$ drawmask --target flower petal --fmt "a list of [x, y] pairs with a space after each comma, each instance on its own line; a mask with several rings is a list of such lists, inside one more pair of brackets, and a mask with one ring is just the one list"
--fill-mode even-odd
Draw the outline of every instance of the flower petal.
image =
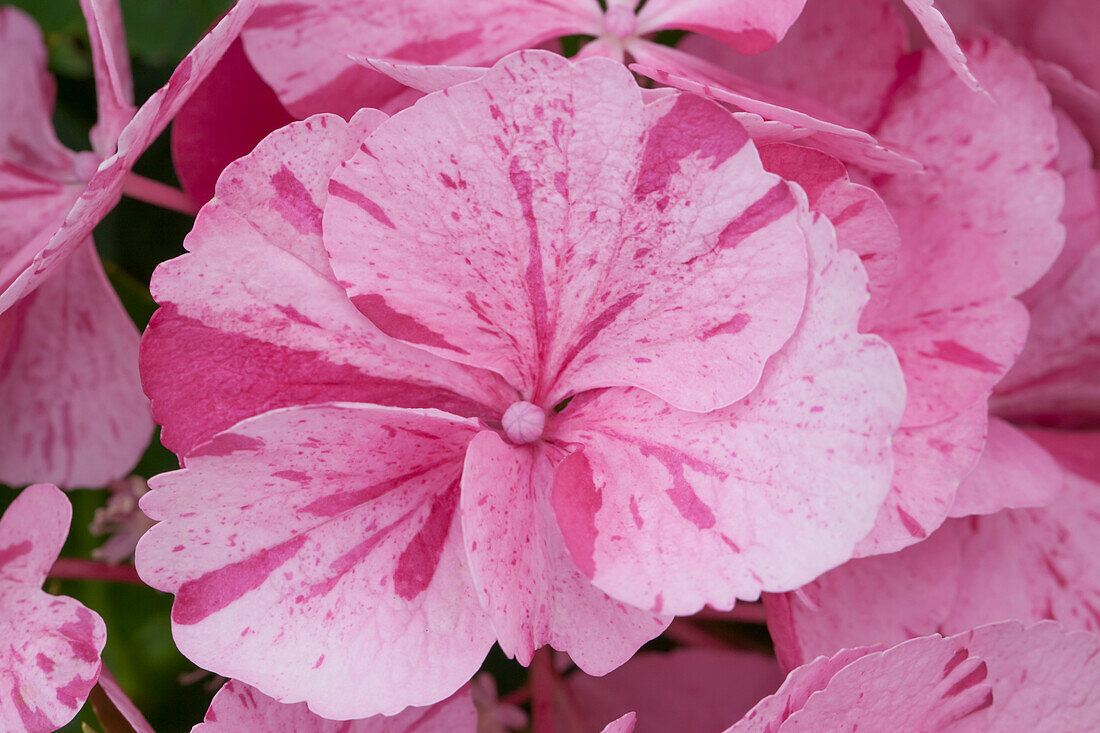
[[738, 53], [753, 54], [769, 49], [779, 41], [801, 13], [806, 0], [709, 0], [705, 2], [684, 2], [680, 0], [649, 0], [638, 14], [638, 34], [644, 34], [666, 29], [690, 30], [710, 36], [735, 49]]
[[954, 503], [960, 484], [974, 469], [981, 457], [987, 434], [988, 410], [984, 404], [979, 404], [952, 418], [932, 425], [900, 428], [893, 438], [892, 447], [895, 463], [894, 475], [890, 491], [880, 510], [873, 530], [859, 542], [856, 557], [894, 552], [924, 540], [946, 520]]
[[1066, 204], [1061, 217], [1067, 232], [1066, 247], [1045, 277], [1021, 297], [1031, 310], [1032, 327], [1023, 351], [1012, 370], [998, 385], [992, 403], [998, 413], [1023, 421], [1066, 426], [1094, 421], [1100, 413], [1100, 324], [1095, 316], [1100, 307], [1100, 190], [1100, 173], [1094, 170], [1092, 151], [1078, 130], [1064, 115], [1059, 115], [1060, 151], [1056, 166], [1066, 182]]
[[[574, 64], [548, 52], [528, 51], [509, 56], [481, 79], [428, 97], [378, 128], [333, 179], [325, 215], [325, 246], [355, 305], [387, 334], [454, 361], [497, 371], [520, 392], [521, 398], [547, 408], [587, 388], [617, 385], [640, 387], [686, 409], [706, 410], [732, 403], [756, 385], [763, 362], [789, 338], [801, 311], [804, 291], [804, 237], [795, 218], [796, 202], [785, 183], [763, 171], [743, 129], [720, 107], [686, 95], [668, 96], [643, 107], [641, 92], [623, 66], [600, 58]], [[433, 200], [436, 215], [426, 218], [412, 200]]]
[[4, 620], [0, 627], [0, 636], [3, 640], [0, 662], [5, 670], [4, 678], [0, 681], [0, 727], [13, 733], [49, 733], [69, 722], [82, 707], [97, 679], [101, 667], [100, 654], [106, 642], [106, 628], [101, 618], [72, 598], [53, 596], [33, 587], [16, 586], [0, 588], [0, 614]]
[[[982, 659], [960, 640], [928, 636], [881, 651], [875, 648], [843, 649], [831, 658], [822, 657], [793, 671], [776, 694], [764, 700], [726, 733], [760, 733], [769, 729], [787, 733], [818, 731], [825, 729], [921, 731], [946, 730], [957, 724], [978, 726], [987, 719], [993, 699], [992, 684], [988, 678], [993, 672]], [[979, 726], [963, 730], [985, 730]]]
[[16, 485], [44, 479], [65, 487], [98, 487], [131, 471], [147, 447], [153, 430], [148, 401], [143, 393], [137, 368], [138, 332], [106, 277], [92, 241], [63, 263], [60, 271], [3, 317], [11, 319], [12, 332], [0, 363], [0, 400], [5, 416], [0, 426], [0, 481]]
[[1064, 203], [1064, 185], [1052, 165], [1058, 153], [1057, 125], [1048, 94], [1025, 57], [1002, 41], [988, 39], [966, 44], [971, 63], [992, 98], [968, 92], [940, 56], [924, 51], [903, 61], [910, 73], [904, 78], [877, 133], [882, 140], [901, 142], [928, 167], [928, 175], [882, 177], [874, 183], [900, 226], [903, 242], [897, 306], [910, 314], [959, 306], [983, 299], [1018, 294], [1036, 282], [1055, 260], [1066, 237], [1058, 219]]
[[610, 595], [638, 606], [672, 614], [696, 613], [705, 603], [720, 609], [730, 609], [735, 599], [755, 599], [762, 590], [800, 585], [850, 557], [855, 544], [870, 528], [889, 487], [893, 464], [888, 446], [904, 400], [897, 364], [891, 351], [878, 338], [856, 334], [856, 322], [865, 297], [865, 277], [854, 253], [836, 251], [828, 221], [820, 216], [810, 230], [812, 284], [802, 323], [792, 340], [770, 361], [759, 386], [748, 398], [726, 409], [698, 415], [678, 411], [639, 391], [610, 390], [576, 398], [547, 427], [555, 440], [582, 445], [586, 471], [556, 485], [554, 503], [566, 543], [579, 567]]
[[[1100, 565], [1096, 560], [1096, 537], [1100, 535], [1100, 485], [1080, 475], [1068, 474], [1062, 495], [1044, 508], [1006, 510], [986, 516], [949, 520], [928, 539], [896, 554], [856, 560], [828, 573], [796, 593], [764, 597], [769, 619], [783, 665], [789, 667], [842, 647], [873, 643], [892, 643], [931, 632], [956, 633], [981, 624], [1013, 618], [1029, 623], [1053, 618], [1069, 629], [1100, 631]], [[1062, 437], [1059, 433], [1029, 432], [1060, 459]], [[1095, 433], [1083, 441], [1091, 455], [1096, 455], [1100, 440]]]
[[838, 248], [851, 250], [858, 255], [867, 273], [869, 292], [876, 294], [888, 292], [895, 280], [900, 237], [897, 226], [881, 198], [870, 188], [852, 182], [843, 164], [823, 152], [793, 144], [773, 144], [760, 147], [761, 159], [765, 169], [801, 186], [808, 196], [810, 208], [827, 216], [835, 228]]
[[1062, 471], [1049, 453], [1024, 433], [1001, 419], [991, 417], [985, 449], [975, 468], [960, 485], [949, 515], [959, 517], [977, 514], [990, 514], [1006, 508], [1041, 507], [1049, 504], [1061, 491], [1065, 482]]
[[244, 731], [293, 731], [297, 733], [477, 733], [477, 713], [467, 687], [442, 702], [423, 708], [410, 708], [392, 717], [377, 716], [348, 722], [324, 719], [311, 712], [305, 704], [291, 705], [280, 703], [238, 680], [229, 680], [215, 696], [203, 722], [193, 728], [191, 733], [240, 733]]
[[567, 653], [589, 674], [604, 674], [627, 661], [641, 645], [660, 634], [670, 621], [614, 601], [591, 584], [570, 559], [553, 518], [549, 493], [554, 474], [553, 449], [545, 446], [513, 446], [505, 443], [494, 431], [481, 431], [470, 444], [463, 469], [461, 510], [463, 534], [472, 573], [482, 604], [491, 618], [502, 650], [525, 666], [530, 664], [535, 649], [547, 644]]
[[341, 404], [282, 409], [242, 422], [187, 455], [187, 469], [157, 477], [140, 505], [147, 514], [162, 521], [143, 537], [136, 550], [139, 573], [152, 586], [175, 593], [172, 633], [180, 650], [199, 665], [250, 683], [284, 703], [305, 701], [316, 714], [336, 720], [397, 713], [408, 706], [434, 703], [453, 693], [477, 670], [492, 642], [492, 633], [472, 586], [456, 515], [463, 452], [474, 431], [471, 422], [437, 412]]
[[217, 198], [202, 210], [185, 244], [193, 253], [161, 265], [153, 277], [152, 293], [164, 307], [155, 314], [142, 342], [142, 374], [165, 444], [180, 455], [236, 422], [269, 409], [340, 400], [409, 407], [433, 407], [462, 415], [499, 419], [515, 394], [493, 375], [437, 358], [384, 336], [354, 308], [332, 274], [321, 239], [321, 215], [329, 174], [358, 145], [358, 137], [385, 116], [366, 110], [349, 124], [332, 115], [319, 116], [272, 133], [251, 155], [231, 165], [220, 179]]
[[0, 79], [0, 98], [4, 105], [4, 113], [0, 118], [0, 158], [7, 164], [12, 164], [41, 175], [71, 172], [74, 155], [57, 140], [52, 123], [55, 95], [55, 83], [47, 70], [47, 50], [40, 30], [33, 19], [17, 7], [0, 7], [0, 68], [5, 69]]
[[1044, 622], [1026, 628], [1018, 622], [986, 625], [954, 637], [983, 659], [990, 669], [994, 700], [985, 730], [1067, 731], [1076, 729], [1087, 730], [1100, 725], [1100, 665], [1096, 661], [1100, 654], [1100, 638], [1095, 633], [1067, 632], [1056, 623]]
[[0, 519], [0, 583], [16, 583], [38, 587], [45, 581], [49, 570], [59, 555], [68, 533], [72, 510], [68, 499], [54, 487], [47, 484], [35, 484], [23, 490]]
[[137, 160], [168, 125], [180, 108], [220, 59], [259, 0], [240, 0], [178, 66], [165, 86], [156, 91], [141, 107], [119, 136], [116, 153], [102, 162], [52, 238], [34, 256], [33, 260], [10, 285], [0, 281], [0, 287], [6, 288], [0, 296], [0, 312], [5, 311], [44, 282], [86, 241], [95, 227], [120, 199], [125, 181]]
[[905, 4], [914, 15], [927, 34], [929, 39], [941, 54], [954, 74], [973, 91], [982, 91], [982, 85], [967, 66], [967, 57], [957, 40], [948, 23], [936, 7], [933, 0], [904, 0]]
[[635, 42], [630, 48], [637, 62], [630, 66], [631, 70], [664, 84], [736, 107], [764, 118], [811, 131], [816, 145], [827, 152], [870, 169], [912, 173], [920, 170], [920, 164], [907, 156], [883, 146], [872, 136], [840, 118], [839, 114], [819, 101], [741, 77], [709, 61], [672, 48], [647, 42]]
[[135, 115], [133, 85], [121, 7], [118, 0], [79, 0], [87, 25], [95, 75], [98, 112], [98, 121], [90, 133], [94, 151], [103, 159], [115, 153], [115, 146], [122, 131]]
[[0, 668], [6, 673], [0, 677], [0, 729], [14, 733], [49, 733], [70, 721], [82, 706], [100, 673], [100, 654], [107, 638], [103, 619], [72, 598], [52, 596], [39, 589], [65, 541], [72, 513], [70, 502], [54, 485], [38, 484], [23, 490], [0, 519]]
[[[781, 43], [762, 55], [744, 55], [705, 36], [689, 35], [676, 47], [685, 52], [708, 61], [733, 73], [790, 93], [828, 102], [836, 111], [863, 129], [870, 129], [881, 117], [883, 100], [897, 81], [897, 62], [906, 50], [906, 29], [898, 10], [887, 0], [813, 0], [806, 7]], [[808, 69], [819, 69], [823, 73], [808, 73]]]
[[293, 120], [249, 63], [240, 38], [233, 42], [215, 67], [180, 110], [171, 127], [171, 149], [174, 168], [183, 188], [197, 205], [202, 205], [213, 197], [218, 177], [232, 162], [251, 153], [264, 137]]
[[357, 65], [347, 55], [366, 55], [416, 63], [477, 66], [492, 63], [511, 51], [535, 46], [546, 40], [576, 33], [599, 34], [601, 23], [598, 5], [584, 0], [559, 0], [555, 2], [531, 2], [527, 0], [445, 0], [428, 5], [412, 0], [274, 0], [264, 3], [243, 34], [246, 51], [253, 64], [291, 113], [300, 118], [322, 112], [334, 112], [348, 118], [362, 106], [383, 107], [402, 87]]

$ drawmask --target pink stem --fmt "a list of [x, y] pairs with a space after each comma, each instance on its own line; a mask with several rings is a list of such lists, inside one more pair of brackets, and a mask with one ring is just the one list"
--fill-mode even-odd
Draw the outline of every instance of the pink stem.
[[532, 708], [533, 729], [534, 733], [554, 733], [555, 729], [554, 709], [555, 705], [555, 675], [551, 647], [544, 647], [536, 651], [531, 666]]
[[160, 182], [149, 179], [134, 173], [129, 173], [123, 187], [123, 193], [129, 197], [167, 209], [195, 217], [199, 209], [184, 191]]
[[500, 697], [498, 701], [502, 704], [513, 705], [522, 705], [528, 702], [531, 698], [531, 689], [527, 684], [509, 693]]
[[111, 565], [97, 561], [71, 558], [59, 558], [54, 564], [49, 573], [50, 578], [69, 580], [99, 580], [104, 581], [137, 584], [143, 584], [133, 565]]
[[766, 617], [763, 605], [759, 603], [744, 603], [739, 603], [730, 611], [717, 611], [709, 608], [705, 608], [691, 618], [701, 620], [712, 620], [756, 624], [766, 624]]

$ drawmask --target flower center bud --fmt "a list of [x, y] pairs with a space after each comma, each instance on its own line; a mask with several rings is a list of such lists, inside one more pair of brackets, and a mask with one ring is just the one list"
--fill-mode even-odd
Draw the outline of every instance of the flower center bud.
[[627, 39], [635, 34], [637, 29], [637, 16], [631, 8], [623, 5], [611, 5], [607, 10], [604, 17], [604, 29], [607, 34], [621, 40]]
[[513, 443], [518, 445], [528, 443], [539, 439], [542, 435], [546, 419], [545, 411], [533, 404], [525, 401], [519, 401], [514, 403], [507, 409], [502, 418], [502, 424], [506, 437]]

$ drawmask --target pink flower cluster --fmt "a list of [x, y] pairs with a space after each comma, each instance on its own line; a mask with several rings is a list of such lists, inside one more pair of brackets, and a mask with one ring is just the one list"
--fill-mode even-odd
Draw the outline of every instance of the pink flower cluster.
[[[927, 731], [1100, 730], [1100, 177], [1092, 158], [1100, 143], [1100, 6], [1089, 0], [886, 0], [566, 0], [240, 0], [147, 102], [135, 110], [119, 4], [84, 0], [100, 105], [90, 153], [63, 149], [50, 128], [53, 89], [40, 32], [20, 10], [0, 10], [0, 403], [0, 481], [96, 487], [126, 476], [149, 441], [153, 420], [182, 467], [131, 490], [150, 521], [126, 512], [107, 555], [124, 562], [136, 542], [136, 571], [147, 585], [173, 594], [172, 635], [181, 652], [199, 666], [230, 678], [195, 731], [501, 731], [526, 727], [528, 717], [476, 677], [493, 645], [530, 670], [532, 730]], [[106, 631], [92, 610], [39, 590], [64, 540], [70, 507], [55, 487], [25, 488], [0, 523], [0, 724], [16, 733], [53, 730], [73, 717], [96, 683], [137, 731], [152, 730], [99, 663]], [[140, 340], [104, 275], [90, 233], [125, 193], [197, 213], [184, 255], [159, 265], [150, 289], [160, 308]], [[703, 625], [737, 619], [758, 608], [774, 645], [774, 657], [726, 648]], [[174, 118], [172, 147], [184, 193], [133, 176], [133, 163]], [[661, 634], [685, 648], [638, 652]]]

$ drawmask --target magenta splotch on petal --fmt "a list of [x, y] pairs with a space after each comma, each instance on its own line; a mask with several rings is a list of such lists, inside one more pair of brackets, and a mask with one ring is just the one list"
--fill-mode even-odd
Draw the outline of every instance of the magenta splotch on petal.
[[23, 490], [0, 519], [0, 666], [5, 672], [0, 679], [0, 727], [13, 733], [48, 733], [68, 723], [81, 708], [100, 674], [100, 654], [106, 642], [106, 629], [101, 618], [72, 598], [51, 595], [40, 589], [65, 540], [71, 517], [71, 505], [55, 485], [37, 484]]

